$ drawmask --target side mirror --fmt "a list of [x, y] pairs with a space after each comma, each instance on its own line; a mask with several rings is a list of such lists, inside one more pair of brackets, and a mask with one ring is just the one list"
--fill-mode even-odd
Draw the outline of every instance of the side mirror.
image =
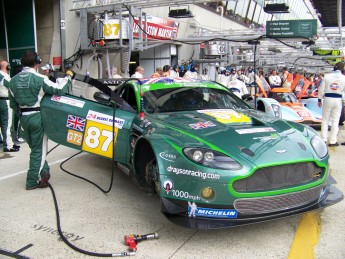
[[93, 96], [94, 99], [99, 102], [103, 104], [109, 105], [111, 101], [111, 98], [107, 95], [102, 92], [95, 92]]
[[249, 101], [253, 100], [253, 97], [249, 94], [245, 94], [243, 95], [242, 96], [242, 100]]

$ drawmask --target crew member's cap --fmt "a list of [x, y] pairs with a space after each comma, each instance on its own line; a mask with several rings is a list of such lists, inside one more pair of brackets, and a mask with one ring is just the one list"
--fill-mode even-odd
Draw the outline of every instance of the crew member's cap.
[[51, 64], [47, 64], [41, 67], [41, 68], [43, 71], [48, 70], [49, 70], [53, 71], [54, 69], [52, 65]]

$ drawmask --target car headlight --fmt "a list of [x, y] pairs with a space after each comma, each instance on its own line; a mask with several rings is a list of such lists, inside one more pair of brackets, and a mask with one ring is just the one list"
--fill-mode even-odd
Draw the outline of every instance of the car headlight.
[[311, 139], [311, 144], [314, 150], [320, 158], [324, 158], [327, 155], [328, 151], [326, 144], [322, 139], [320, 136], [316, 135]]
[[242, 165], [230, 157], [223, 154], [219, 152], [207, 149], [201, 148], [185, 148], [184, 147], [183, 152], [187, 158], [196, 163], [207, 167], [221, 169], [234, 170], [238, 170], [242, 169]]

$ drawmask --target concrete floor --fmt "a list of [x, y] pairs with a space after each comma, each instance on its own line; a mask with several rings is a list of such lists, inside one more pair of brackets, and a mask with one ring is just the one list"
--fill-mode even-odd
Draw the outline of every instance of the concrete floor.
[[[290, 250], [301, 216], [295, 216], [284, 219], [229, 229], [202, 231], [181, 228], [168, 221], [160, 212], [160, 206], [158, 197], [146, 193], [137, 187], [126, 175], [116, 170], [112, 189], [106, 195], [91, 184], [64, 173], [58, 165], [77, 151], [60, 146], [48, 155], [52, 176], [50, 181], [55, 191], [59, 206], [62, 231], [71, 243], [82, 249], [98, 253], [113, 253], [128, 251], [123, 241], [124, 235], [157, 232], [161, 235], [159, 239], [139, 243], [136, 258], [170, 258], [174, 259], [185, 258], [288, 258]], [[60, 240], [57, 230], [56, 217], [52, 194], [49, 188], [26, 191], [25, 186], [26, 171], [28, 166], [29, 147], [24, 142], [21, 146], [21, 151], [16, 153], [0, 154], [0, 258], [8, 258], [3, 252], [14, 253], [21, 249], [19, 256], [34, 258], [85, 258], [89, 257], [73, 250]], [[314, 250], [314, 258], [324, 259], [328, 258], [337, 259], [345, 259], [345, 233], [343, 229], [345, 225], [345, 201], [339, 203], [320, 212], [321, 220], [319, 241]], [[110, 160], [84, 153], [64, 164], [64, 168], [97, 183], [106, 191], [109, 187], [112, 165]], [[337, 187], [345, 194], [345, 145], [330, 149], [331, 157], [331, 173], [337, 181]], [[345, 128], [342, 126], [338, 140], [341, 142], [345, 141]], [[50, 141], [49, 149], [56, 145]], [[304, 238], [310, 237], [307, 231]]]

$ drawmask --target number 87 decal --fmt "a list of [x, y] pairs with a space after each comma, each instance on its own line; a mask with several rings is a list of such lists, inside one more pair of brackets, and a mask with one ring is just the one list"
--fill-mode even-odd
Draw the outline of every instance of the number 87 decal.
[[[83, 144], [82, 149], [91, 153], [97, 154], [111, 158], [112, 157], [113, 141], [113, 135], [112, 126], [107, 125], [94, 122], [90, 121], [87, 121], [87, 125], [85, 130]], [[116, 143], [117, 132], [118, 134], [118, 128], [114, 128], [114, 133], [115, 141]]]

